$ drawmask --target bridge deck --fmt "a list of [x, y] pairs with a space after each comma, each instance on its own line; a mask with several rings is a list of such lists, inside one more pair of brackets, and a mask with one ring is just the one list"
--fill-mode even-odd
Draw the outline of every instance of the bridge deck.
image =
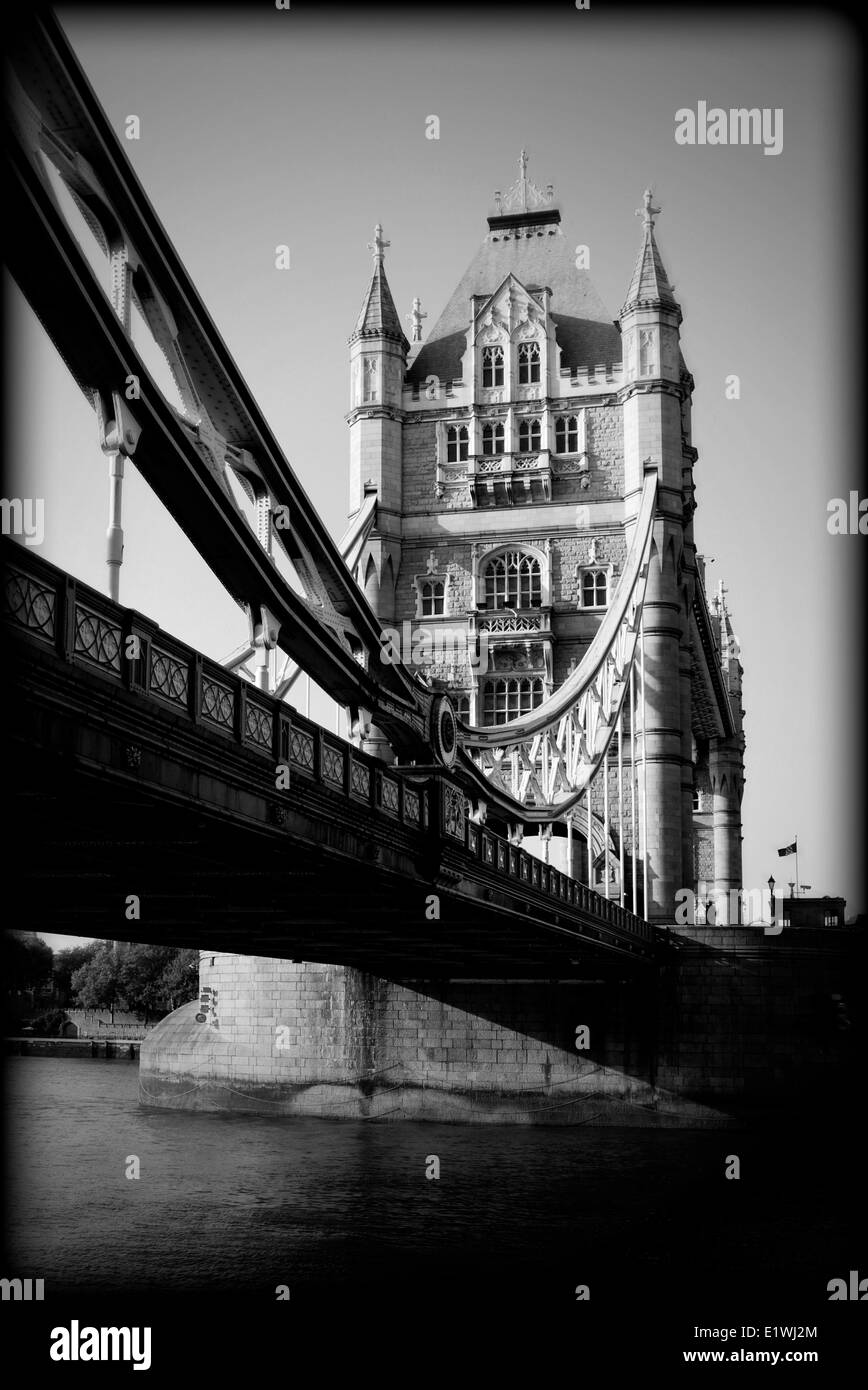
[[[444, 772], [380, 764], [170, 636], [141, 614], [122, 608], [22, 547], [6, 541], [4, 547], [9, 709], [7, 760], [19, 792], [12, 858], [53, 931], [115, 939], [146, 940], [346, 964], [388, 976], [474, 974], [549, 977], [640, 969], [657, 957], [650, 925], [480, 825], [466, 821], [464, 796]], [[127, 920], [128, 896], [139, 898], [140, 918]], [[429, 916], [431, 895], [439, 897], [439, 918]]]

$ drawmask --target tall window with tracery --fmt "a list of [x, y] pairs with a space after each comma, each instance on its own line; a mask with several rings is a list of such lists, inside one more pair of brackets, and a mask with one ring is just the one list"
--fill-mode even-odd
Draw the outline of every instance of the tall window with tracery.
[[518, 356], [519, 384], [534, 384], [540, 382], [540, 365], [541, 359], [540, 348], [537, 343], [523, 343], [519, 345]]
[[483, 720], [484, 724], [503, 724], [530, 712], [541, 704], [543, 699], [543, 682], [541, 677], [522, 677], [518, 678], [503, 678], [487, 682], [484, 689]]
[[447, 430], [447, 462], [452, 463], [468, 460], [468, 431], [467, 426], [461, 426], [450, 426]]
[[485, 346], [482, 351], [482, 362], [483, 388], [489, 388], [504, 385], [504, 349], [500, 346]]
[[493, 558], [484, 569], [484, 590], [486, 607], [495, 609], [504, 608], [524, 609], [541, 606], [541, 568], [539, 560], [533, 556], [519, 551], [507, 551]]
[[482, 450], [484, 456], [494, 456], [503, 452], [504, 444], [504, 427], [502, 422], [484, 424], [482, 432]]
[[519, 442], [519, 449], [523, 452], [538, 452], [541, 446], [541, 423], [539, 419], [522, 419], [519, 424], [518, 436]]

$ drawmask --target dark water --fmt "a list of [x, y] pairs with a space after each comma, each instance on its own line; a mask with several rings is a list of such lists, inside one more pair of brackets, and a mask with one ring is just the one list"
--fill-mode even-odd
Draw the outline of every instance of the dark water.
[[[574, 1310], [576, 1285], [589, 1284], [595, 1305], [627, 1299], [661, 1309], [701, 1296], [737, 1295], [754, 1321], [779, 1309], [795, 1322], [826, 1306], [826, 1282], [856, 1266], [859, 1254], [852, 1225], [861, 1155], [850, 1145], [810, 1130], [770, 1136], [645, 1130], [492, 1128], [206, 1115], [153, 1111], [139, 1107], [137, 1062], [23, 1058], [6, 1063], [7, 1272], [44, 1278], [55, 1293], [240, 1293], [273, 1299], [276, 1285], [288, 1285], [294, 1305], [337, 1295], [377, 1296], [382, 1306], [422, 1286], [430, 1297], [532, 1296]], [[723, 1170], [727, 1154], [741, 1157], [741, 1179], [726, 1180]], [[426, 1159], [439, 1157], [440, 1180], [425, 1179]], [[140, 1159], [140, 1180], [124, 1177], [130, 1155]]]

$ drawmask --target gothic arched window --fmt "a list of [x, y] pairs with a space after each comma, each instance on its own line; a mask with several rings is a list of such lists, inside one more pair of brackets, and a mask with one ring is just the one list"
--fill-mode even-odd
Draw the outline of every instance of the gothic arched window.
[[521, 343], [518, 350], [519, 384], [531, 384], [540, 382], [540, 346], [536, 343]]
[[467, 426], [448, 427], [446, 436], [447, 440], [447, 462], [452, 463], [468, 460], [468, 431]]
[[524, 609], [541, 606], [541, 567], [538, 559], [520, 551], [507, 551], [490, 560], [483, 573], [486, 606], [493, 609], [504, 608]]
[[445, 581], [441, 580], [423, 581], [420, 586], [421, 606], [421, 616], [443, 615], [445, 603]]
[[541, 446], [541, 423], [539, 419], [522, 419], [519, 424], [518, 436], [519, 440], [519, 449], [524, 452], [538, 452]]
[[561, 454], [569, 454], [578, 452], [579, 439], [578, 420], [576, 416], [558, 417], [555, 426], [555, 435], [556, 453]]
[[543, 702], [543, 680], [537, 677], [523, 677], [521, 678], [505, 678], [489, 681], [484, 688], [484, 724], [503, 724], [522, 715], [530, 712]]
[[606, 571], [589, 570], [584, 573], [582, 579], [582, 607], [605, 607], [608, 601], [608, 577]]
[[482, 437], [483, 455], [492, 456], [502, 453], [504, 446], [504, 427], [502, 422], [488, 423], [483, 426]]
[[485, 346], [482, 351], [483, 387], [487, 388], [504, 385], [504, 349], [500, 346]]

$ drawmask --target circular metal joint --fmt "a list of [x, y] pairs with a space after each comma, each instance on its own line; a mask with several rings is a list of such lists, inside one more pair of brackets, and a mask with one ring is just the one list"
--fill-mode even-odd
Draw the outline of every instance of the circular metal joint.
[[438, 759], [444, 766], [451, 768], [456, 761], [458, 742], [457, 720], [451, 700], [447, 695], [439, 695], [433, 704], [431, 714], [431, 741]]

